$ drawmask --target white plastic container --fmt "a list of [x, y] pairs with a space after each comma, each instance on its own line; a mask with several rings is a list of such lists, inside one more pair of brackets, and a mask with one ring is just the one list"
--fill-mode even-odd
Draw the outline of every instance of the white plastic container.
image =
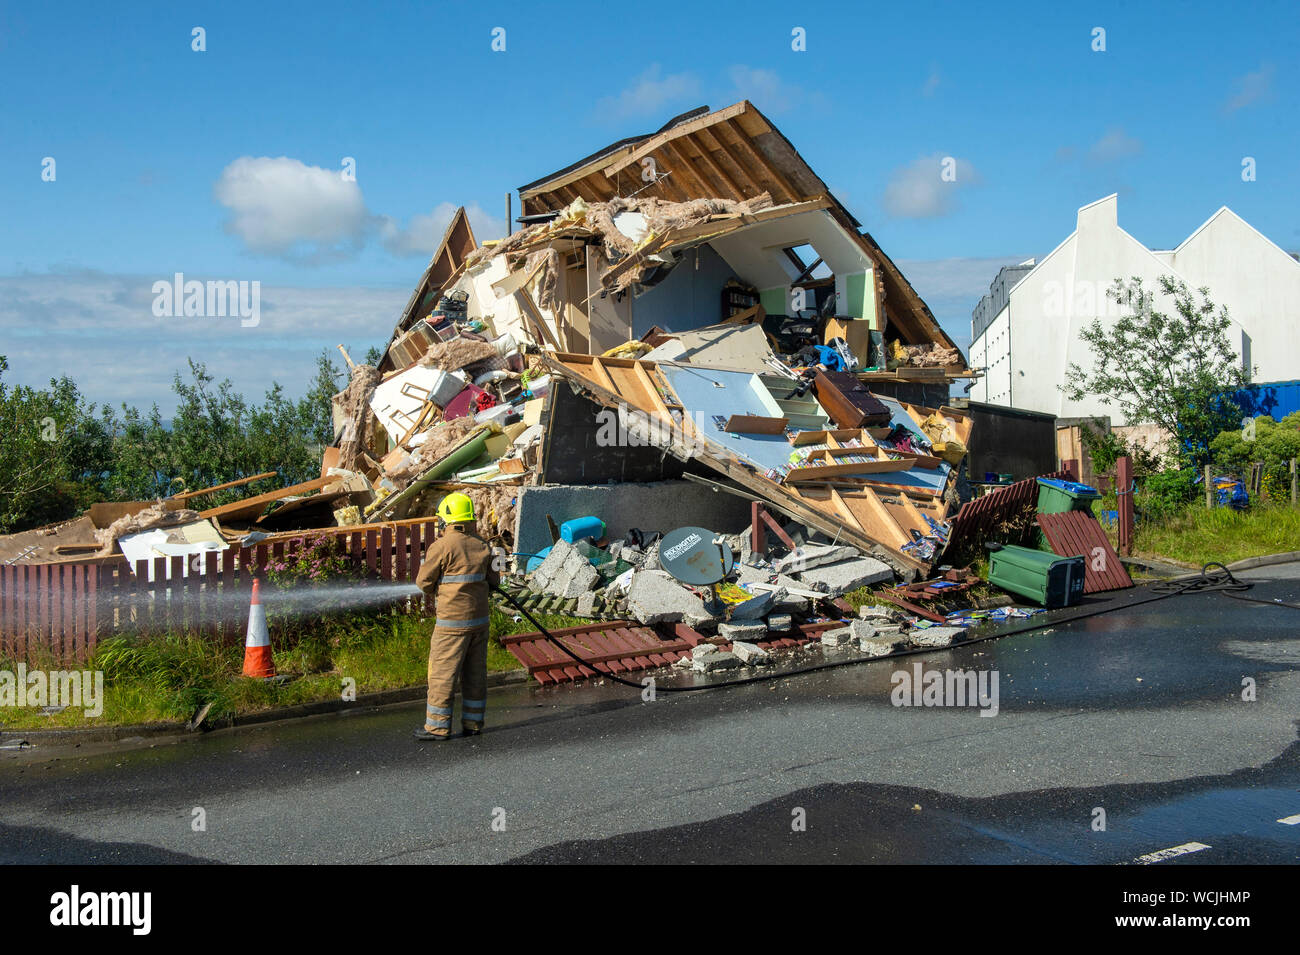
[[474, 417], [475, 424], [482, 424], [492, 422], [503, 424], [505, 420], [513, 410], [513, 406], [507, 403], [501, 403], [477, 413]]

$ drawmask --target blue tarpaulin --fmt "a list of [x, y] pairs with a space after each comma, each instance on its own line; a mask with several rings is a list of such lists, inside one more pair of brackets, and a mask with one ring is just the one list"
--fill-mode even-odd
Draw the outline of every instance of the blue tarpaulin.
[[1235, 391], [1225, 393], [1224, 397], [1231, 399], [1241, 410], [1242, 416], [1256, 417], [1267, 414], [1275, 421], [1279, 421], [1287, 415], [1300, 409], [1300, 381], [1293, 380], [1284, 382], [1253, 384]]

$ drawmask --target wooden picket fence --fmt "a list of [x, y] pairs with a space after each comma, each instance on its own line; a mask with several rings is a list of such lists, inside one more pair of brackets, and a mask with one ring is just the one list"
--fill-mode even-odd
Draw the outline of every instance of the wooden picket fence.
[[[292, 560], [305, 544], [304, 537], [185, 557], [159, 557], [137, 562], [133, 573], [124, 557], [85, 562], [0, 566], [0, 658], [23, 660], [52, 657], [62, 663], [87, 659], [101, 641], [113, 636], [189, 632], [232, 644], [243, 640], [253, 579], [266, 580], [267, 568], [287, 559]], [[420, 520], [380, 525], [368, 530], [339, 529], [308, 532], [305, 540], [327, 535], [339, 540], [341, 549], [361, 578], [355, 585], [361, 588], [374, 581], [413, 581], [424, 554], [436, 534], [436, 521]], [[423, 597], [399, 604], [412, 611], [432, 612], [431, 598]]]

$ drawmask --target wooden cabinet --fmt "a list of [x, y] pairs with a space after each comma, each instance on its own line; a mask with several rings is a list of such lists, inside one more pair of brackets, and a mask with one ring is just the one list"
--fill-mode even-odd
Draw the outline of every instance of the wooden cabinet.
[[838, 428], [861, 428], [887, 425], [893, 417], [887, 407], [868, 390], [866, 386], [852, 374], [843, 372], [825, 372], [819, 371], [814, 381], [814, 392], [817, 400]]

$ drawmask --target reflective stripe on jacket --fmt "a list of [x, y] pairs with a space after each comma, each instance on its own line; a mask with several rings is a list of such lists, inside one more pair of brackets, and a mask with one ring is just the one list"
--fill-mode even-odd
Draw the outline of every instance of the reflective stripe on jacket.
[[435, 595], [436, 629], [469, 630], [487, 626], [490, 619], [489, 589], [499, 583], [499, 574], [492, 566], [492, 549], [477, 533], [472, 525], [449, 525], [445, 532], [430, 546], [414, 582], [423, 592]]

